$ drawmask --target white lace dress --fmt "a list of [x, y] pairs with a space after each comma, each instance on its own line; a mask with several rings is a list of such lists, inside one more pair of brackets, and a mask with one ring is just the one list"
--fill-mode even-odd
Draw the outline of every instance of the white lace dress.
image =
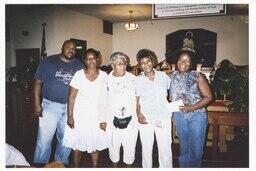
[[98, 117], [101, 110], [102, 105], [102, 101], [104, 93], [104, 87], [105, 81], [107, 74], [101, 70], [96, 80], [92, 81], [92, 82], [86, 78], [83, 70], [78, 70], [75, 74], [70, 84], [74, 88], [79, 89], [75, 100], [74, 109], [74, 129], [71, 129], [67, 124], [66, 126], [64, 136], [63, 145], [71, 148], [75, 150], [86, 151], [89, 153], [99, 150], [100, 151], [107, 148], [109, 143], [105, 132], [99, 128], [99, 121]]

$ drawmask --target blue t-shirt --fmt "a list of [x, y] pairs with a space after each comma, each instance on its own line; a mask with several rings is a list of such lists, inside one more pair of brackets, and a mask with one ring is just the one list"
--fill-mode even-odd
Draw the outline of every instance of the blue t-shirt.
[[43, 98], [45, 98], [51, 101], [64, 104], [65, 103], [67, 103], [69, 84], [75, 73], [77, 71], [83, 68], [85, 66], [79, 60], [75, 58], [73, 59], [69, 62], [65, 62], [60, 59], [59, 55], [53, 55], [44, 59], [39, 65], [35, 74], [34, 78], [42, 81], [42, 94]]

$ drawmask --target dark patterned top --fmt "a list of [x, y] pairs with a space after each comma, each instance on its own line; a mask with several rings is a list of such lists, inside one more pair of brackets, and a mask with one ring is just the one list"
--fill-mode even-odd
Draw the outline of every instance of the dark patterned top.
[[[194, 104], [198, 102], [202, 99], [198, 85], [198, 78], [200, 73], [196, 71], [193, 70], [182, 74], [181, 75], [178, 71], [174, 71], [170, 76], [171, 80], [169, 92], [171, 97], [172, 101], [182, 100], [184, 104]], [[205, 108], [201, 108], [194, 111], [205, 111]]]

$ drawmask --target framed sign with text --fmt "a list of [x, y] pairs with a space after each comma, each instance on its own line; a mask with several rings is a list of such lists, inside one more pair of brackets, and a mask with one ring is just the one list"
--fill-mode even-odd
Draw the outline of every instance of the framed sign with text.
[[221, 15], [226, 15], [226, 5], [224, 4], [154, 4], [152, 8], [152, 18], [155, 19], [161, 19], [174, 18], [193, 17], [202, 16]]

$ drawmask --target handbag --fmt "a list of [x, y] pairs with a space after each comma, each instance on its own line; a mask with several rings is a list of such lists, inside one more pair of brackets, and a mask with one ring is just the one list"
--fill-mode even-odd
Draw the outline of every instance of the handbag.
[[132, 118], [132, 116], [131, 116], [124, 118], [119, 118], [115, 116], [114, 115], [113, 124], [116, 128], [123, 129], [127, 128], [127, 127], [130, 122]]

